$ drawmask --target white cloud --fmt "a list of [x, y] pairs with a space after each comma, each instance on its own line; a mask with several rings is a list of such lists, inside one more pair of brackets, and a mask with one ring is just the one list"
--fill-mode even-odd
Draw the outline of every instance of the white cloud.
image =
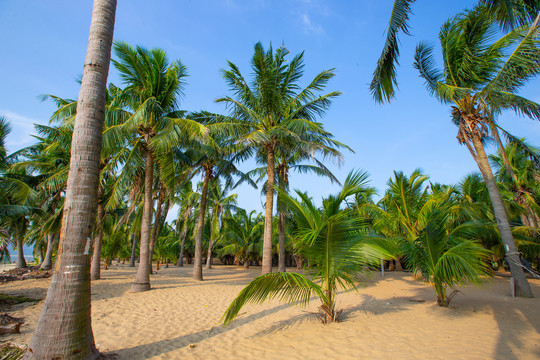
[[302, 18], [302, 22], [304, 29], [305, 33], [315, 34], [319, 34], [323, 33], [324, 30], [323, 30], [322, 26], [313, 23], [309, 17], [308, 14], [304, 13], [301, 18]]
[[0, 109], [0, 116], [5, 116], [11, 126], [12, 130], [6, 139], [6, 146], [8, 153], [18, 150], [33, 143], [35, 139], [30, 135], [34, 134], [34, 123], [45, 124], [46, 122], [25, 116], [9, 110]]

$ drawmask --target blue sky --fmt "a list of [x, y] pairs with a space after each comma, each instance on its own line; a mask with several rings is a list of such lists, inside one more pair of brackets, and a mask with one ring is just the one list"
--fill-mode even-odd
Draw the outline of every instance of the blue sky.
[[[399, 72], [399, 93], [393, 103], [381, 106], [374, 103], [367, 87], [381, 48], [393, 1], [253, 0], [193, 1], [181, 0], [119, 0], [114, 39], [150, 48], [159, 47], [166, 50], [171, 60], [180, 59], [187, 67], [190, 75], [181, 108], [226, 113], [226, 109], [213, 100], [230, 93], [219, 71], [227, 66], [227, 59], [237, 64], [246, 78], [250, 75], [249, 62], [256, 42], [277, 47], [283, 44], [293, 55], [305, 50], [305, 83], [323, 69], [336, 68], [336, 77], [327, 85], [327, 92], [338, 90], [343, 92], [321, 120], [336, 139], [352, 147], [356, 153], [345, 153], [345, 163], [339, 168], [333, 163], [327, 164], [341, 180], [352, 169], [364, 169], [370, 173], [372, 185], [382, 193], [393, 170], [402, 170], [407, 174], [420, 167], [434, 182], [455, 183], [477, 168], [466, 148], [457, 144], [455, 126], [449, 121], [449, 108], [430, 98], [412, 65], [414, 47], [420, 41], [430, 41], [436, 45], [438, 29], [448, 17], [467, 7], [471, 7], [476, 1], [417, 1], [411, 26], [412, 37], [401, 36], [402, 57]], [[13, 132], [7, 140], [8, 151], [14, 151], [33, 142], [31, 135], [34, 123], [46, 123], [54, 109], [53, 104], [39, 101], [39, 94], [51, 94], [74, 99], [78, 96], [78, 86], [75, 80], [81, 73], [87, 44], [92, 2], [88, 0], [53, 0], [47, 1], [25, 0], [1, 0], [0, 5], [0, 42], [2, 49], [0, 60], [0, 114], [6, 115], [12, 124]], [[540, 146], [540, 124], [531, 120], [518, 118], [511, 114], [503, 114], [499, 123], [516, 135], [526, 137], [531, 144]], [[291, 187], [306, 190], [317, 199], [339, 188], [328, 181], [310, 176], [291, 174]], [[239, 202], [244, 208], [262, 210], [262, 201], [257, 190], [239, 188]], [[534, 80], [521, 93], [536, 101], [540, 101], [539, 80]], [[111, 67], [109, 81], [121, 85], [115, 69]], [[242, 167], [247, 170], [253, 163], [247, 163]]]

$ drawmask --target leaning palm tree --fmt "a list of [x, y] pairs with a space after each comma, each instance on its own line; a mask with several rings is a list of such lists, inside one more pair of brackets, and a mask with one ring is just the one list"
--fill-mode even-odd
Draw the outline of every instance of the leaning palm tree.
[[481, 8], [476, 8], [451, 18], [443, 25], [439, 34], [443, 53], [444, 67], [442, 71], [436, 68], [432, 47], [422, 43], [417, 46], [415, 57], [415, 66], [426, 81], [428, 92], [444, 103], [452, 104], [452, 120], [458, 128], [458, 142], [466, 146], [479, 168], [488, 190], [512, 275], [515, 279], [517, 296], [532, 297], [532, 292], [524, 274], [512, 234], [508, 217], [484, 148], [484, 144], [490, 135], [496, 137], [497, 128], [496, 117], [504, 110], [510, 110], [533, 119], [540, 120], [540, 105], [516, 94], [517, 90], [523, 86], [526, 82], [540, 72], [540, 43], [538, 39], [539, 25], [518, 27], [494, 42], [490, 41], [498, 32], [489, 15]]
[[317, 208], [307, 194], [296, 191], [301, 200], [297, 200], [284, 193], [280, 194], [295, 216], [297, 241], [302, 243], [303, 256], [308, 259], [311, 266], [306, 270], [308, 276], [287, 272], [270, 273], [259, 276], [250, 282], [233, 301], [221, 319], [226, 325], [235, 318], [245, 303], [259, 303], [275, 297], [292, 304], [307, 305], [314, 294], [321, 302], [321, 318], [323, 322], [332, 322], [337, 320], [340, 312], [335, 309], [335, 298], [339, 288], [356, 289], [356, 282], [360, 280], [366, 266], [371, 263], [377, 263], [379, 259], [391, 256], [388, 251], [387, 242], [383, 239], [372, 236], [366, 231], [352, 209], [343, 206], [347, 199], [362, 191], [367, 181], [367, 174], [363, 172], [351, 172], [346, 179], [340, 192], [323, 200], [322, 208]]
[[[377, 62], [369, 88], [375, 101], [379, 103], [388, 102], [394, 98], [397, 86], [397, 78], [396, 65], [398, 65], [399, 55], [399, 35], [402, 31], [405, 35], [410, 35], [409, 28], [409, 22], [415, 0], [395, 0], [393, 6], [387, 31], [385, 43], [380, 57]], [[496, 21], [502, 29], [507, 30], [529, 23], [535, 19], [539, 14], [540, 10], [540, 5], [537, 0], [480, 0], [478, 4], [486, 6], [484, 11]]]
[[256, 43], [251, 63], [254, 76], [251, 84], [246, 81], [237, 66], [229, 61], [229, 70], [223, 70], [223, 75], [235, 97], [224, 97], [215, 101], [224, 103], [232, 108], [232, 115], [237, 121], [238, 127], [245, 131], [238, 138], [238, 142], [260, 149], [266, 157], [267, 173], [267, 181], [264, 240], [263, 249], [262, 274], [272, 272], [272, 219], [274, 202], [275, 158], [278, 146], [283, 143], [309, 143], [312, 137], [318, 135], [322, 138], [321, 143], [327, 145], [332, 135], [324, 131], [322, 124], [314, 121], [323, 115], [331, 104], [332, 99], [338, 96], [341, 92], [333, 92], [323, 95], [317, 95], [334, 75], [333, 69], [322, 71], [303, 90], [298, 83], [303, 73], [303, 53], [298, 54], [291, 61], [287, 61], [288, 50], [283, 46], [274, 51], [271, 46], [266, 52], [261, 43]]
[[106, 86], [109, 67], [117, 0], [94, 0], [89, 40], [80, 91], [72, 144], [72, 154], [65, 201], [62, 230], [60, 234], [60, 255], [56, 262], [58, 270], [53, 276], [36, 329], [24, 358], [31, 359], [69, 358], [74, 359], [95, 359], [100, 356], [95, 346], [91, 325], [90, 298], [90, 238], [96, 215], [102, 128], [105, 105]]

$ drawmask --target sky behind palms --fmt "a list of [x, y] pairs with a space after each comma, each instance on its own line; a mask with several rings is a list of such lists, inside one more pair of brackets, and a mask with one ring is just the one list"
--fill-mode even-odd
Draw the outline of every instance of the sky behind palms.
[[[244, 76], [248, 78], [251, 73], [249, 66], [254, 44], [260, 40], [265, 47], [283, 45], [294, 55], [305, 50], [304, 85], [323, 69], [336, 68], [336, 77], [330, 81], [325, 92], [339, 90], [344, 92], [333, 104], [322, 121], [335, 138], [353, 148], [355, 153], [345, 153], [345, 161], [339, 169], [336, 164], [328, 164], [340, 180], [352, 169], [365, 169], [371, 174], [372, 183], [381, 195], [393, 170], [402, 170], [407, 174], [420, 167], [434, 182], [456, 183], [468, 173], [478, 170], [466, 148], [457, 144], [457, 129], [450, 121], [449, 108], [429, 96], [412, 65], [415, 45], [423, 39], [437, 45], [437, 33], [444, 20], [465, 8], [473, 6], [476, 1], [417, 1], [411, 27], [413, 37], [401, 37], [401, 65], [398, 71], [399, 89], [396, 100], [389, 104], [381, 106], [374, 103], [368, 89], [374, 67], [383, 45], [385, 31], [393, 2], [389, 0], [374, 1], [274, 0], [153, 0], [119, 0], [114, 39], [149, 48], [158, 47], [165, 49], [171, 61], [180, 58], [187, 67], [189, 75], [181, 108], [192, 111], [205, 110], [220, 113], [228, 113], [222, 105], [213, 103], [215, 99], [230, 94], [219, 70], [227, 67], [227, 59], [239, 66]], [[12, 152], [32, 143], [33, 123], [47, 123], [54, 109], [54, 104], [40, 101], [39, 94], [52, 94], [66, 98], [77, 99], [78, 85], [75, 80], [81, 75], [87, 43], [92, 0], [1, 0], [0, 5], [0, 42], [2, 49], [0, 60], [0, 112], [12, 123], [13, 131], [7, 141], [8, 151]], [[536, 146], [540, 146], [540, 124], [505, 112], [498, 121], [502, 126]], [[291, 174], [291, 187], [308, 191], [315, 199], [338, 190], [327, 180], [305, 175]], [[239, 206], [249, 209], [263, 210], [260, 192], [242, 187], [239, 191]], [[521, 93], [535, 101], [540, 101], [540, 81], [534, 80]], [[108, 81], [121, 85], [117, 72], [112, 66]], [[246, 170], [254, 166], [253, 161], [240, 166]]]

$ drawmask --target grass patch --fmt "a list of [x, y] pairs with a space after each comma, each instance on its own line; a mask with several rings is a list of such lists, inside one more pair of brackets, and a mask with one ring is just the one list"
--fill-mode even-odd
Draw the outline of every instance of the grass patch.
[[26, 302], [36, 302], [40, 301], [39, 299], [35, 299], [26, 297], [24, 296], [13, 295], [1, 294], [0, 292], [0, 306], [10, 305], [14, 305]]
[[23, 356], [26, 350], [26, 346], [20, 346], [9, 344], [7, 344], [0, 347], [0, 360], [13, 360], [22, 359]]

